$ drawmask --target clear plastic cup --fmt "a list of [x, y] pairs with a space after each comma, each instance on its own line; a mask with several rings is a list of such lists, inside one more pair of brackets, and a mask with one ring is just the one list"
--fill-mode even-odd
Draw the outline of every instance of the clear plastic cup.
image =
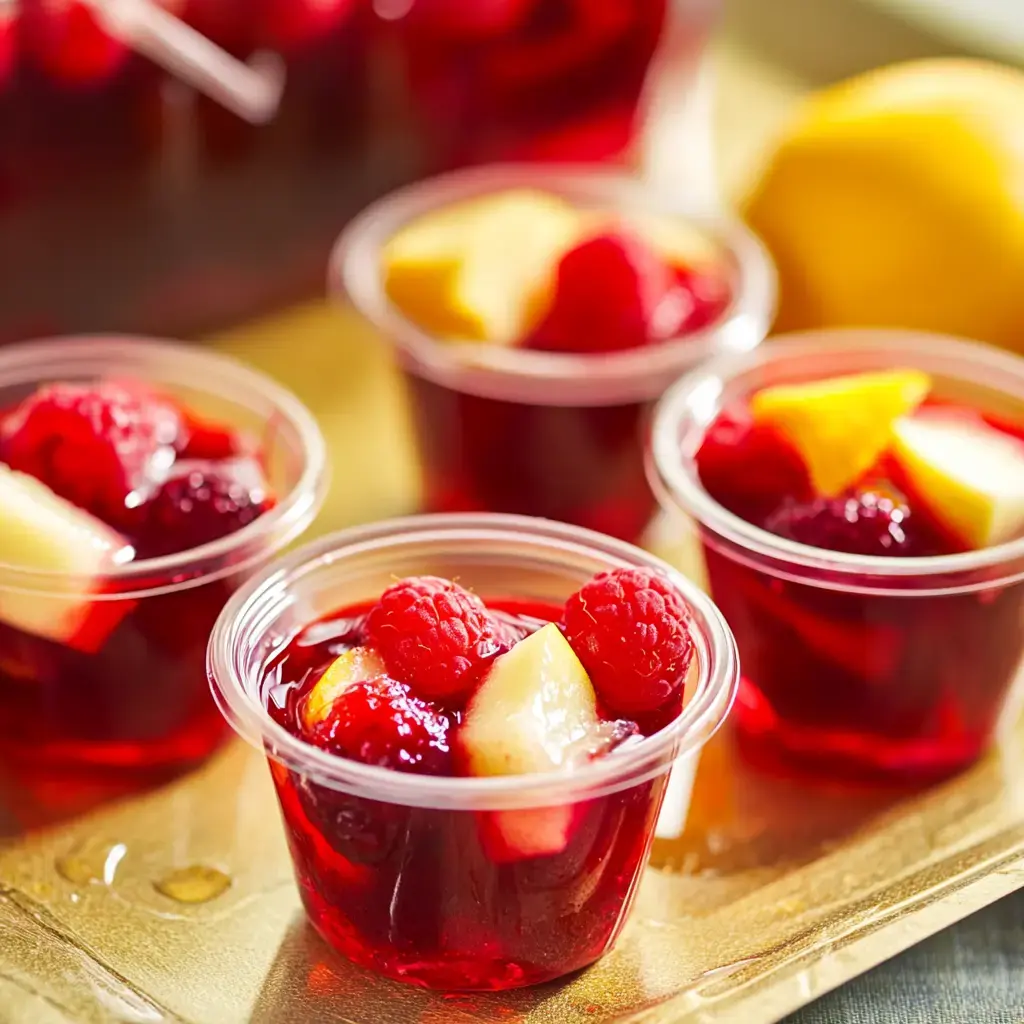
[[[690, 764], [726, 717], [739, 678], [734, 645], [725, 622], [707, 597], [672, 569], [637, 548], [577, 528], [523, 517], [480, 514], [412, 517], [343, 532], [313, 543], [267, 569], [232, 597], [211, 638], [208, 667], [214, 695], [231, 725], [253, 745], [265, 750], [279, 798], [302, 899], [310, 918], [325, 939], [356, 963], [398, 979], [440, 989], [500, 990], [550, 980], [594, 962], [614, 943], [628, 912], [651, 845], [670, 770], [677, 758]], [[398, 577], [428, 573], [457, 579], [484, 597], [560, 603], [599, 570], [640, 565], [661, 569], [690, 605], [697, 654], [686, 704], [679, 718], [652, 736], [573, 772], [490, 778], [440, 777], [402, 773], [343, 759], [303, 742], [269, 715], [265, 660], [304, 627], [332, 612], [375, 599]], [[494, 858], [486, 836], [499, 822], [504, 834], [540, 827], [553, 815], [567, 825], [561, 852], [504, 862]]]
[[717, 361], [679, 381], [665, 396], [654, 416], [650, 466], [652, 481], [665, 508], [697, 536], [702, 548], [710, 592], [735, 632], [743, 666], [743, 678], [734, 721], [743, 749], [760, 762], [817, 776], [916, 783], [947, 775], [975, 761], [992, 742], [1001, 718], [1019, 710], [1015, 687], [1024, 650], [1024, 539], [966, 553], [929, 557], [865, 557], [802, 545], [767, 532], [724, 509], [702, 486], [693, 459], [717, 414], [766, 386], [897, 367], [920, 368], [934, 377], [934, 395], [1024, 424], [1024, 360], [982, 345], [937, 336], [890, 330], [850, 329], [806, 333], [773, 341], [748, 357]]
[[59, 786], [46, 786], [51, 797], [72, 806], [75, 788], [92, 770], [108, 770], [127, 786], [196, 762], [209, 754], [226, 732], [205, 682], [205, 648], [211, 628], [228, 596], [248, 574], [300, 535], [316, 515], [326, 487], [324, 442], [312, 417], [291, 393], [233, 360], [186, 344], [106, 336], [56, 339], [9, 346], [0, 350], [0, 409], [11, 408], [42, 384], [116, 378], [139, 380], [179, 400], [190, 413], [235, 427], [259, 440], [277, 505], [254, 522], [225, 538], [179, 554], [128, 563], [90, 580], [0, 564], [0, 592], [8, 599], [52, 603], [55, 610], [71, 599], [89, 595], [92, 617], [117, 623], [97, 646], [55, 642], [0, 622], [0, 763], [26, 785], [57, 770], [67, 773]]
[[[342, 235], [331, 260], [330, 287], [337, 295], [346, 297], [394, 348], [409, 388], [425, 482], [424, 506], [430, 512], [494, 511], [535, 515], [568, 522], [632, 541], [641, 536], [656, 506], [644, 476], [643, 451], [650, 405], [677, 376], [715, 354], [748, 351], [761, 343], [774, 313], [775, 274], [764, 248], [744, 226], [724, 215], [686, 209], [625, 175], [590, 168], [499, 165], [452, 173], [400, 190], [369, 207]], [[430, 211], [469, 198], [522, 187], [558, 194], [580, 208], [641, 213], [694, 225], [722, 250], [734, 297], [723, 316], [704, 330], [640, 350], [597, 355], [551, 353], [501, 345], [455, 345], [427, 334], [400, 314], [386, 295], [381, 269], [382, 248], [405, 225]]]

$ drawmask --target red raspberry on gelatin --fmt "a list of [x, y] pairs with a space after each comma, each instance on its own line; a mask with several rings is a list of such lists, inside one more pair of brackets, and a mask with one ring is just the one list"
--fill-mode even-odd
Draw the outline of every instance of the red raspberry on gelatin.
[[12, 468], [36, 477], [61, 496], [114, 527], [129, 528], [136, 519], [132, 494], [166, 472], [174, 458], [174, 447], [181, 430], [181, 416], [171, 404], [133, 386], [111, 382], [95, 384], [60, 383], [42, 387], [0, 422], [0, 455]]
[[687, 609], [680, 595], [657, 573], [644, 569], [627, 569], [601, 573], [567, 600], [562, 623], [566, 638], [585, 667], [601, 703], [616, 714], [632, 716], [656, 710], [681, 693], [694, 653]]
[[149, 502], [141, 507], [142, 522], [134, 541], [139, 558], [149, 558], [188, 550], [232, 534], [255, 520], [272, 506], [272, 498], [262, 471], [256, 460], [243, 458], [222, 462], [212, 462], [187, 460], [179, 462]]
[[774, 427], [755, 423], [745, 407], [723, 411], [709, 428], [694, 458], [701, 483], [710, 496], [730, 511], [751, 522], [760, 523], [787, 498], [799, 501], [811, 499], [812, 491], [807, 470], [798, 452]]
[[427, 702], [412, 695], [408, 686], [386, 676], [351, 684], [333, 703], [326, 718], [311, 729], [307, 738], [316, 745], [336, 755], [364, 763], [399, 771], [438, 775], [450, 774], [451, 754], [448, 740], [451, 723], [449, 717]]
[[832, 551], [868, 556], [919, 557], [945, 553], [939, 540], [927, 524], [912, 515], [911, 509], [900, 496], [880, 488], [859, 490], [849, 495], [832, 498], [819, 498], [804, 502], [786, 501], [765, 521], [764, 528], [777, 535], [796, 542]]
[[692, 308], [688, 294], [676, 286], [673, 273], [655, 253], [640, 240], [622, 233], [605, 233], [584, 241], [562, 257], [557, 269], [551, 308], [526, 342], [527, 347], [548, 351], [576, 353], [597, 353], [627, 350], [670, 338], [677, 334]]
[[465, 696], [489, 662], [509, 646], [510, 632], [498, 623], [480, 599], [452, 581], [430, 576], [403, 579], [384, 591], [378, 603], [369, 613], [367, 621], [368, 639], [381, 656], [390, 675], [410, 685], [420, 696], [441, 700]]

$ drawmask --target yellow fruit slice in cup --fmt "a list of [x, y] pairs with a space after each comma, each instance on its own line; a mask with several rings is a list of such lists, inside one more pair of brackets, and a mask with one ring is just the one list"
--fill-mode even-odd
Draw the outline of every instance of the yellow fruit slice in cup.
[[536, 295], [551, 283], [559, 257], [578, 239], [582, 222], [580, 213], [562, 198], [536, 190], [514, 189], [444, 207], [411, 223], [396, 235], [384, 249], [382, 270], [389, 299], [412, 321], [442, 339], [469, 340], [511, 344], [526, 334], [537, 311]]
[[913, 411], [925, 398], [931, 387], [930, 377], [925, 373], [910, 368], [890, 371], [856, 374], [805, 383], [767, 387], [753, 396], [749, 404], [755, 421], [773, 426], [790, 441], [805, 461], [813, 488], [822, 496], [831, 497], [840, 494], [859, 479], [875, 464], [891, 443], [894, 422]]
[[1024, 528], [1024, 443], [978, 420], [935, 412], [902, 419], [895, 425], [893, 451], [895, 459], [917, 501], [924, 503], [935, 518], [970, 550], [1004, 542], [1020, 534]]

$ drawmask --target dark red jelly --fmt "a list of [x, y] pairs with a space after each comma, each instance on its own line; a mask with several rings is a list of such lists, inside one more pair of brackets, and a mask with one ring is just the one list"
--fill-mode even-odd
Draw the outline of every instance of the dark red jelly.
[[[984, 571], [968, 582], [954, 574], [881, 581], [866, 574], [801, 569], [798, 574], [763, 571], [733, 544], [705, 528], [704, 549], [711, 594], [736, 636], [742, 667], [742, 682], [734, 719], [742, 745], [754, 759], [777, 768], [862, 780], [920, 782], [948, 775], [975, 761], [988, 745], [1020, 665], [1024, 641], [1024, 584], [987, 585]], [[712, 497], [735, 514], [786, 539], [827, 550], [897, 559], [951, 554], [961, 549], [931, 521], [921, 503], [898, 489], [887, 476], [885, 459], [862, 487], [836, 499], [812, 498], [795, 454], [767, 429], [750, 427], [743, 411], [728, 410], [711, 426], [696, 457], [701, 482]]]
[[408, 381], [425, 479], [424, 505], [431, 512], [499, 511], [538, 516], [570, 523], [636, 542], [652, 518], [656, 505], [645, 476], [643, 454], [649, 407], [646, 402], [601, 406], [543, 405], [500, 400], [463, 393], [413, 375]]
[[[666, 777], [576, 805], [505, 812], [519, 815], [523, 836], [551, 812], [566, 817], [566, 839], [559, 852], [530, 856], [508, 847], [509, 819], [500, 828], [494, 811], [401, 806], [348, 795], [317, 782], [271, 759], [271, 770], [279, 796], [302, 898], [313, 924], [328, 941], [356, 963], [401, 980], [439, 989], [501, 990], [550, 980], [592, 963], [610, 947], [621, 929], [649, 850]], [[339, 653], [365, 641], [364, 607], [341, 612], [298, 633], [267, 665], [262, 694], [272, 718], [290, 731], [301, 735], [303, 700]], [[500, 613], [514, 636], [524, 635], [561, 615], [560, 607], [520, 602], [488, 601], [489, 608]], [[446, 738], [416, 770], [443, 775], [459, 773], [458, 757], [444, 757], [455, 745], [462, 712], [446, 709]]]
[[[633, 542], [639, 541], [657, 506], [645, 476], [644, 454], [651, 402], [634, 400], [576, 404], [572, 400], [537, 403], [530, 401], [529, 383], [522, 385], [522, 399], [501, 399], [470, 393], [409, 373], [408, 381], [425, 479], [425, 507], [436, 512], [496, 511], [536, 516], [570, 523]], [[520, 344], [524, 350], [570, 353], [581, 362], [568, 372], [587, 379], [587, 361], [666, 343], [685, 344], [681, 339], [723, 318], [732, 299], [731, 274], [726, 264], [694, 272], [669, 264], [636, 240], [609, 235], [582, 243], [563, 257], [549, 314]], [[629, 243], [644, 257], [637, 267], [615, 268], [614, 255]], [[604, 297], [597, 303], [594, 288]]]
[[[160, 779], [206, 758], [225, 736], [224, 722], [211, 701], [205, 676], [205, 647], [217, 615], [242, 578], [231, 576], [190, 588], [172, 587], [166, 592], [140, 598], [111, 598], [111, 604], [129, 604], [131, 608], [97, 652], [83, 652], [0, 623], [0, 760], [15, 787], [35, 796], [25, 806], [18, 800], [13, 810], [26, 826], [85, 809], [108, 788], [129, 790]], [[60, 775], [59, 787], [36, 792], [36, 782], [43, 782], [48, 772]]]
[[[139, 384], [104, 383], [48, 385], [0, 417], [0, 465], [11, 482], [8, 466], [45, 483], [56, 496], [92, 516], [99, 529], [114, 528], [124, 555], [74, 586], [90, 588], [74, 596], [82, 611], [66, 621], [18, 622], [19, 608], [55, 600], [48, 592], [17, 594], [18, 551], [0, 553], [0, 669], [0, 764], [12, 777], [18, 800], [14, 811], [27, 825], [83, 808], [102, 787], [98, 780], [105, 772], [120, 791], [195, 763], [208, 755], [224, 735], [224, 724], [209, 695], [205, 674], [205, 647], [217, 615], [243, 576], [231, 569], [231, 554], [211, 552], [209, 558], [161, 565], [148, 560], [179, 555], [230, 536], [269, 510], [274, 502], [263, 472], [261, 454], [245, 437], [223, 424], [200, 424], [169, 399], [153, 394]], [[51, 530], [52, 543], [85, 544], [70, 525], [69, 541]]]

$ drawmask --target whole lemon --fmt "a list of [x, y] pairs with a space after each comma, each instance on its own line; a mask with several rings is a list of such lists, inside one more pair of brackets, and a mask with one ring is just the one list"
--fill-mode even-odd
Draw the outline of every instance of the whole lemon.
[[821, 92], [806, 103], [785, 132], [747, 204], [747, 218], [775, 255], [780, 279], [779, 330], [848, 325], [898, 326], [965, 335], [1024, 352], [1024, 73], [994, 64], [967, 60], [943, 59], [908, 63], [874, 71]]

